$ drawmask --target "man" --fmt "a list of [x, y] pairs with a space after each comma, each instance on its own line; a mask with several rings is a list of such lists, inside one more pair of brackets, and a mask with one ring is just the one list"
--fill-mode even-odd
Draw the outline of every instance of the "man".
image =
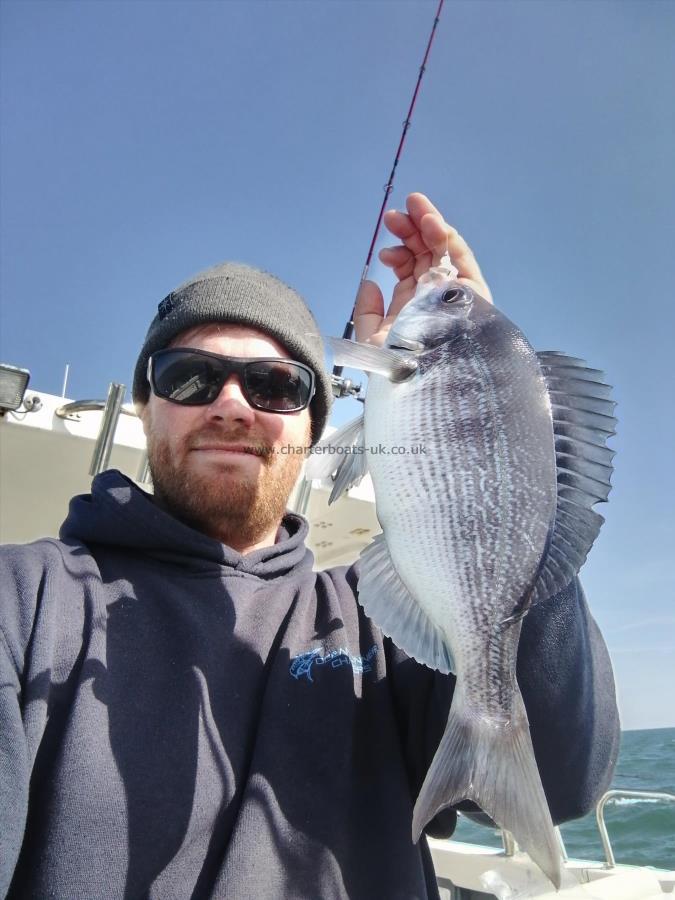
[[[145, 428], [155, 491], [154, 500], [115, 471], [95, 478], [92, 494], [74, 499], [59, 539], [6, 548], [2, 556], [0, 743], [1, 828], [0, 890], [13, 898], [191, 898], [425, 898], [438, 896], [427, 843], [412, 844], [410, 834], [413, 803], [443, 731], [454, 682], [407, 658], [366, 618], [356, 601], [358, 567], [315, 573], [304, 543], [308, 525], [284, 509], [303, 457], [281, 449], [316, 442], [326, 422], [331, 395], [312, 316], [294, 291], [258, 270], [226, 263], [194, 278], [162, 301], [139, 356], [133, 388]], [[585, 814], [609, 781], [619, 742], [612, 674], [605, 648], [576, 580], [561, 595], [535, 608], [523, 623], [518, 672], [543, 782], [555, 821]], [[381, 254], [400, 279], [387, 316], [377, 286], [365, 284], [356, 312], [357, 337], [379, 343], [420, 276], [448, 248], [462, 278], [489, 295], [471, 250], [425, 197], [413, 193], [406, 213], [389, 212], [386, 223], [403, 244]], [[446, 809], [427, 832], [451, 834], [457, 813]]]

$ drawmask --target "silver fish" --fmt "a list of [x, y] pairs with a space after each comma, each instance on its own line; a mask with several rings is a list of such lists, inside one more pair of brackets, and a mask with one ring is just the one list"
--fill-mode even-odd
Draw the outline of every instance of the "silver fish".
[[[384, 349], [331, 338], [337, 363], [367, 370], [369, 379], [364, 415], [323, 442], [341, 446], [342, 454], [312, 456], [307, 477], [327, 477], [339, 459], [332, 500], [370, 471], [382, 533], [363, 552], [358, 598], [367, 613], [409, 656], [444, 673], [455, 671], [457, 682], [447, 726], [416, 803], [413, 816], [413, 841], [441, 809], [469, 798], [512, 834], [558, 889], [562, 880], [560, 852], [533, 752], [527, 716], [516, 678], [516, 659], [522, 619], [530, 607], [565, 588], [583, 564], [604, 519], [591, 508], [609, 494], [613, 452], [605, 444], [615, 427], [614, 406], [601, 372], [588, 368], [583, 361], [557, 352], [535, 353], [520, 330], [493, 306], [461, 282], [445, 260], [421, 279], [415, 296], [396, 318]], [[409, 453], [391, 452], [403, 446]]]

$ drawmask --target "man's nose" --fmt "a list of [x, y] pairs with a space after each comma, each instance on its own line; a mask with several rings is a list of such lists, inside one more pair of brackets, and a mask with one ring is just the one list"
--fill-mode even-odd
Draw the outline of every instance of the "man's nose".
[[255, 411], [247, 402], [237, 375], [231, 375], [222, 388], [217, 398], [205, 408], [210, 419], [222, 419], [230, 421], [238, 421], [251, 425], [255, 419]]

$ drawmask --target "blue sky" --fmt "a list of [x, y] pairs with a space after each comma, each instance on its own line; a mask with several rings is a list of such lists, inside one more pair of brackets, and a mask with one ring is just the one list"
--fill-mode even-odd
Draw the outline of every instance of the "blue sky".
[[[59, 394], [66, 362], [71, 365], [70, 397], [104, 396], [110, 380], [130, 382], [135, 357], [157, 302], [188, 275], [225, 258], [246, 261], [273, 271], [306, 295], [325, 333], [340, 334], [349, 312], [436, 6], [436, 2], [152, 2], [2, 1], [1, 56], [0, 344], [3, 361], [31, 368], [33, 387]], [[587, 594], [613, 654], [625, 727], [675, 726], [675, 648], [673, 355], [675, 259], [675, 2], [570, 0], [447, 2], [391, 200], [398, 207], [409, 190], [426, 191], [475, 248], [499, 306], [521, 327], [535, 347], [566, 350], [605, 370], [619, 401], [616, 470], [605, 526], [582, 574]], [[377, 264], [371, 274], [389, 288], [393, 281]], [[353, 413], [347, 402], [336, 409], [336, 422]]]

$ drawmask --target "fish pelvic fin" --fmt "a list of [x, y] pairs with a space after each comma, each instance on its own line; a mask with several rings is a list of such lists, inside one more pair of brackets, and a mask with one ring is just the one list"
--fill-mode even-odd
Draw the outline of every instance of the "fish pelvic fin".
[[426, 777], [414, 808], [412, 831], [413, 842], [417, 842], [423, 830], [440, 810], [466, 799], [473, 800], [501, 827], [511, 832], [521, 848], [526, 851], [558, 890], [561, 884], [561, 855], [533, 751], [525, 709], [519, 693], [516, 698], [517, 712], [511, 720], [499, 723], [468, 707], [456, 693], [443, 737]]
[[326, 339], [333, 352], [335, 364], [360, 369], [366, 372], [385, 376], [394, 382], [404, 381], [417, 371], [418, 363], [411, 355], [402, 351], [339, 338], [330, 337]]
[[305, 480], [333, 478], [334, 482], [329, 499], [329, 506], [350, 488], [361, 481], [367, 470], [367, 459], [365, 451], [364, 428], [364, 416], [363, 414], [345, 424], [328, 437], [320, 441], [313, 449], [305, 468]]
[[435, 624], [410, 592], [398, 574], [384, 535], [379, 533], [361, 553], [361, 571], [358, 587], [358, 599], [365, 612], [392, 641], [409, 656], [422, 663], [447, 675], [453, 670], [454, 664], [449, 647], [441, 629]]

